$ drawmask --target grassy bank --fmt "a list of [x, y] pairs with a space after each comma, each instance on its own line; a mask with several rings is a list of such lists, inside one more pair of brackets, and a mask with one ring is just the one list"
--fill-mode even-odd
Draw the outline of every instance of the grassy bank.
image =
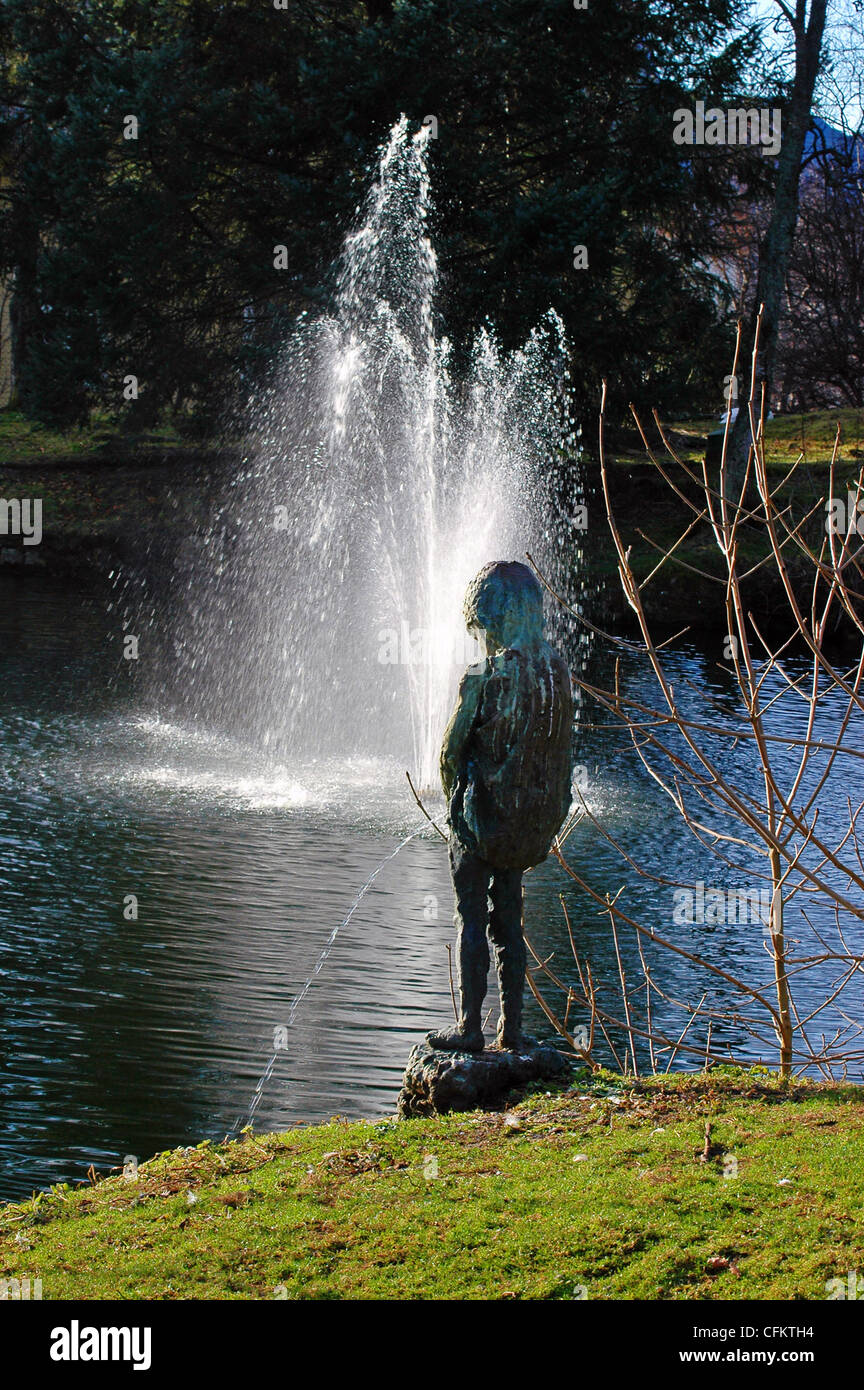
[[799, 1083], [785, 1086], [769, 1075], [738, 1072], [624, 1083], [609, 1076], [579, 1080], [567, 1091], [532, 1096], [504, 1113], [478, 1113], [427, 1120], [332, 1124], [163, 1154], [141, 1167], [134, 1181], [118, 1175], [74, 1191], [62, 1188], [0, 1211], [0, 1277], [41, 1277], [44, 1299], [443, 1299], [825, 1299], [827, 1281], [864, 1268], [864, 1095], [860, 1090]]
[[[215, 448], [184, 440], [168, 427], [137, 435], [120, 433], [107, 420], [95, 420], [90, 427], [61, 432], [38, 426], [15, 410], [0, 411], [0, 497], [38, 498], [42, 500], [43, 543], [24, 557], [37, 567], [62, 573], [70, 569], [109, 571], [118, 560], [156, 553], [163, 535], [186, 536], [208, 522], [214, 511], [211, 483], [226, 455]], [[0, 538], [0, 545], [15, 546], [17, 540]]]
[[[812, 467], [818, 471], [827, 470], [833, 452], [838, 425], [841, 436], [837, 457], [838, 465], [844, 474], [864, 462], [864, 409], [846, 407], [837, 409], [784, 414], [766, 422], [765, 439], [765, 458], [769, 472], [781, 476], [800, 454], [803, 468]], [[698, 462], [704, 454], [705, 438], [709, 432], [724, 430], [725, 421], [718, 418], [704, 418], [680, 423], [672, 423], [670, 427], [675, 436], [675, 445], [681, 457], [692, 463]], [[629, 450], [638, 455], [641, 451], [634, 438]], [[650, 435], [653, 429], [652, 421], [642, 420]]]
[[[166, 424], [137, 435], [118, 430], [107, 417], [95, 416], [89, 426], [64, 431], [51, 429], [34, 422], [13, 408], [0, 410], [0, 467], [39, 466], [53, 468], [77, 464], [100, 464], [173, 455], [179, 457], [207, 446], [192, 443]], [[825, 468], [831, 456], [837, 427], [841, 428], [840, 464], [851, 465], [864, 461], [864, 409], [847, 408], [782, 415], [766, 423], [766, 459], [770, 469], [785, 469], [800, 451], [806, 466]], [[668, 424], [681, 455], [693, 463], [703, 455], [707, 433], [723, 428], [720, 419], [707, 417]], [[638, 462], [644, 452], [635, 427], [616, 433], [615, 450], [625, 461]], [[652, 434], [653, 424], [647, 417], [643, 422]]]
[[127, 459], [133, 455], [143, 459], [168, 452], [179, 454], [193, 447], [169, 426], [159, 426], [145, 433], [136, 434], [120, 431], [108, 418], [95, 415], [88, 426], [63, 430], [50, 428], [29, 419], [19, 410], [8, 408], [0, 410], [0, 467], [9, 466], [59, 467], [86, 463], [101, 463]]
[[[613, 508], [625, 545], [630, 547], [634, 573], [641, 583], [654, 576], [641, 595], [650, 621], [675, 630], [704, 628], [725, 634], [727, 622], [724, 610], [725, 568], [708, 522], [692, 526], [693, 514], [652, 464], [640, 439], [632, 431], [610, 431], [607, 440]], [[766, 424], [765, 458], [776, 505], [795, 519], [808, 518], [802, 533], [817, 553], [825, 537], [825, 500], [830, 490], [830, 464], [838, 425], [841, 432], [835, 476], [836, 495], [843, 498], [864, 464], [864, 410], [843, 409], [782, 416]], [[788, 604], [773, 561], [757, 571], [756, 567], [771, 554], [767, 537], [760, 529], [743, 526], [737, 540], [742, 570], [753, 570], [745, 600], [765, 632], [789, 634]], [[615, 551], [604, 534], [597, 544], [586, 543], [585, 558], [601, 589], [601, 626], [631, 623], [618, 577]], [[700, 475], [707, 433], [720, 427], [717, 420], [704, 419], [665, 425], [667, 436], [680, 459]], [[667, 453], [654, 421], [643, 420], [653, 452], [678, 488], [701, 508], [705, 498]], [[785, 561], [805, 603], [809, 608], [812, 571], [793, 545], [786, 547]], [[597, 490], [592, 502], [602, 530], [606, 526], [603, 503]], [[657, 568], [663, 552], [673, 552], [670, 559]]]

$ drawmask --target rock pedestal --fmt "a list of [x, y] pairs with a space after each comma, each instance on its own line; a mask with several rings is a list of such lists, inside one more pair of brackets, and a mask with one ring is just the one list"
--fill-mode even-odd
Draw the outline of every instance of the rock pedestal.
[[427, 1040], [412, 1049], [404, 1075], [398, 1102], [398, 1114], [404, 1118], [496, 1107], [513, 1091], [539, 1080], [562, 1080], [571, 1069], [565, 1059], [549, 1044], [535, 1044], [518, 1052], [490, 1047], [478, 1053], [444, 1051], [433, 1048]]

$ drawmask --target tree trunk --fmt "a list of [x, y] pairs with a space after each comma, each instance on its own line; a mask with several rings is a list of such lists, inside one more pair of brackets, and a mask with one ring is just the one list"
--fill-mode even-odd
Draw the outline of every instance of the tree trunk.
[[383, 20], [385, 24], [389, 24], [393, 18], [393, 8], [394, 0], [367, 0], [366, 7], [367, 15], [369, 23], [376, 23], [379, 19]]
[[797, 0], [794, 28], [795, 44], [795, 73], [791, 96], [783, 112], [782, 139], [778, 162], [774, 201], [769, 225], [759, 250], [756, 294], [744, 340], [741, 364], [746, 375], [739, 393], [740, 409], [731, 434], [729, 456], [729, 478], [737, 492], [743, 479], [750, 442], [749, 414], [746, 407], [750, 386], [750, 364], [758, 314], [762, 306], [762, 323], [755, 403], [758, 412], [764, 382], [768, 403], [775, 372], [779, 328], [785, 286], [798, 216], [800, 173], [822, 46], [828, 0], [811, 0], [809, 22], [806, 15], [806, 0]]
[[770, 852], [772, 883], [772, 898], [770, 914], [770, 928], [778, 1006], [778, 1023], [776, 1030], [780, 1053], [780, 1071], [783, 1076], [791, 1076], [793, 1047], [793, 1030], [791, 1005], [786, 955], [782, 889], [782, 873], [780, 855], [775, 849]]

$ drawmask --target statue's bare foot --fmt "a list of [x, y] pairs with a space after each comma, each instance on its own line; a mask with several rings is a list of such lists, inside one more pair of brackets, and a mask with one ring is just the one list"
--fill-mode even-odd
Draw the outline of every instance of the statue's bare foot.
[[457, 1029], [448, 1032], [442, 1031], [431, 1032], [427, 1034], [427, 1040], [432, 1047], [439, 1050], [454, 1051], [480, 1052], [484, 1049], [485, 1041], [483, 1033], [479, 1031], [465, 1031]]
[[520, 1032], [513, 1032], [506, 1029], [497, 1033], [495, 1045], [498, 1049], [525, 1052], [539, 1047], [539, 1042], [534, 1036]]

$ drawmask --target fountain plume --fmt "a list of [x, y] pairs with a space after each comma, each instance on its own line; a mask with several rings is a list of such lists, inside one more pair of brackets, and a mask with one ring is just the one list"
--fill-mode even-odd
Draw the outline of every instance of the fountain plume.
[[463, 629], [462, 600], [469, 580], [490, 559], [522, 557], [528, 548], [560, 574], [561, 539], [548, 494], [565, 444], [562, 409], [566, 348], [561, 320], [551, 311], [520, 350], [505, 355], [488, 327], [477, 334], [467, 372], [457, 381], [451, 373], [449, 343], [437, 334], [435, 308], [438, 267], [429, 234], [430, 200], [427, 130], [412, 135], [403, 116], [382, 150], [372, 187], [342, 250], [333, 313], [300, 322], [265, 388], [252, 401], [249, 460], [232, 483], [190, 575], [176, 642], [185, 702], [196, 714], [226, 723], [282, 758], [393, 756], [425, 786], [437, 783], [437, 750], [461, 669], [480, 654]]

